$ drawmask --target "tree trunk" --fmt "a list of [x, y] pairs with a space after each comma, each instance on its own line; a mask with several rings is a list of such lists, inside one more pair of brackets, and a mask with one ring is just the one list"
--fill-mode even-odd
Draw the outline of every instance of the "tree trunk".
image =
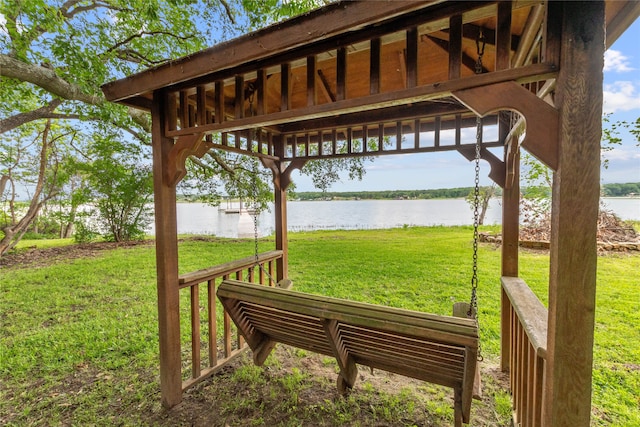
[[491, 187], [487, 187], [482, 190], [480, 194], [481, 199], [480, 202], [479, 225], [483, 225], [487, 210], [488, 210], [489, 203], [491, 199], [495, 194], [496, 187], [493, 183]]
[[44, 188], [47, 169], [47, 154], [53, 142], [48, 140], [51, 123], [50, 119], [46, 124], [42, 136], [42, 147], [40, 153], [40, 161], [38, 178], [33, 196], [26, 214], [17, 223], [13, 220], [12, 224], [3, 229], [5, 235], [0, 242], [0, 257], [13, 248], [20, 240], [30, 225], [32, 224], [38, 213], [47, 200], [54, 196], [52, 194], [48, 194], [40, 201]]

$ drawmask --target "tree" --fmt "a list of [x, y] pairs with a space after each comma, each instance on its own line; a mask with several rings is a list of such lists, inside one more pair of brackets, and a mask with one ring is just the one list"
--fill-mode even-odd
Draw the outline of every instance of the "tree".
[[[522, 156], [523, 172], [522, 178], [524, 183], [522, 191], [521, 208], [522, 222], [525, 227], [543, 229], [550, 229], [551, 196], [553, 175], [551, 170], [530, 155], [526, 154]], [[633, 123], [622, 121], [611, 122], [611, 114], [604, 114], [603, 119], [603, 124], [601, 144], [602, 164], [604, 168], [608, 168], [608, 160], [606, 155], [617, 146], [622, 144], [621, 131], [626, 130], [636, 139], [636, 144], [640, 146], [640, 117]], [[619, 185], [610, 185], [609, 193], [618, 193], [622, 191]]]
[[[0, 134], [15, 131], [26, 132], [30, 123], [64, 122], [85, 133], [119, 130], [121, 140], [127, 134], [141, 144], [149, 144], [150, 121], [148, 114], [106, 102], [100, 88], [104, 83], [194, 52], [220, 41], [318, 5], [317, 1], [303, 0], [282, 2], [271, 0], [260, 2], [245, 0], [175, 0], [168, 2], [153, 0], [114, 0], [94, 1], [72, 0], [6, 0], [0, 4], [0, 13], [4, 20], [0, 33], [0, 93], [4, 94], [0, 107]], [[243, 181], [239, 175], [252, 172], [252, 168], [235, 168], [236, 159], [213, 149], [207, 157], [204, 173], [216, 180], [228, 180], [221, 187]], [[0, 178], [0, 189], [5, 189], [10, 182], [3, 174]], [[259, 181], [270, 182], [268, 177], [258, 176]], [[138, 165], [149, 160], [138, 158]]]
[[[23, 132], [14, 132], [7, 141], [0, 144], [0, 169], [3, 183], [0, 195], [5, 197], [7, 218], [2, 225], [2, 235], [0, 241], [0, 257], [13, 248], [19, 241], [37, 216], [42, 207], [59, 193], [65, 182], [66, 176], [62, 171], [66, 151], [63, 147], [63, 142], [68, 138], [72, 138], [74, 134], [72, 130], [61, 128], [53, 124], [51, 120], [46, 120], [43, 125], [31, 126]], [[21, 213], [16, 205], [19, 191], [30, 192], [30, 201]], [[26, 137], [35, 135], [35, 139], [24, 144]], [[18, 187], [18, 183], [26, 187], [22, 191]]]
[[[497, 185], [493, 182], [491, 186], [485, 186], [479, 187], [478, 200], [478, 225], [483, 225], [486, 214], [489, 207], [489, 203], [492, 198], [496, 196]], [[475, 188], [467, 195], [466, 200], [473, 209], [475, 209]]]

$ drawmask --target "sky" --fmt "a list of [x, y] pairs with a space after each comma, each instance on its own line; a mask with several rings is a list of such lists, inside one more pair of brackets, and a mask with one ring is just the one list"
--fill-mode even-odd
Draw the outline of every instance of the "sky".
[[[361, 181], [350, 181], [345, 174], [342, 180], [331, 187], [328, 191], [364, 191], [449, 188], [474, 186], [474, 165], [456, 152], [406, 155], [394, 155], [379, 157], [365, 165], [366, 173]], [[640, 50], [637, 45], [640, 38], [640, 20], [636, 20], [605, 54], [604, 85], [604, 113], [611, 113], [610, 122], [625, 121], [632, 123], [640, 116]], [[602, 184], [613, 183], [640, 182], [640, 150], [631, 134], [625, 132], [620, 135], [623, 141], [621, 145], [605, 153], [609, 166], [601, 171]], [[314, 188], [310, 178], [294, 170], [292, 177], [298, 191], [319, 191]], [[481, 162], [481, 185], [489, 185], [491, 182], [487, 176], [489, 169], [488, 164]], [[475, 132], [467, 135], [463, 134], [463, 140], [473, 141]]]

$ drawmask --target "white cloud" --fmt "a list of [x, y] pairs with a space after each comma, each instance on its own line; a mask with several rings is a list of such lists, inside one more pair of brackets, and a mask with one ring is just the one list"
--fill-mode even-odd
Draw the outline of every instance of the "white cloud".
[[625, 72], [633, 71], [634, 69], [629, 64], [629, 58], [619, 51], [610, 49], [605, 52], [604, 59], [604, 71]]
[[628, 111], [636, 109], [640, 109], [640, 94], [633, 82], [627, 81], [618, 81], [611, 84], [605, 85], [603, 93], [604, 97], [604, 113], [612, 113], [620, 111]]

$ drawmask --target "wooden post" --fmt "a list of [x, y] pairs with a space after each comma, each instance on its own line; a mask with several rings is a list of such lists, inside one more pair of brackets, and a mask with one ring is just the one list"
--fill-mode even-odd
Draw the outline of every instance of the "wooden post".
[[164, 135], [165, 103], [164, 93], [155, 90], [152, 108], [152, 148], [156, 239], [156, 256], [158, 311], [160, 361], [160, 382], [163, 407], [171, 408], [181, 402], [182, 396], [179, 305], [177, 232], [176, 211], [176, 187], [167, 183], [167, 176], [162, 172], [167, 169], [166, 161], [175, 142]]
[[[512, 141], [504, 141], [505, 145], [504, 160], [507, 172], [502, 197], [502, 252], [501, 257], [502, 263], [501, 272], [502, 276], [518, 277], [519, 239], [520, 166], [520, 157], [517, 139]], [[511, 21], [512, 5], [508, 2], [499, 2], [498, 7], [498, 23], [496, 33], [496, 61], [495, 66], [496, 70], [510, 69], [511, 35]], [[501, 294], [501, 371], [508, 371], [510, 367], [510, 339], [511, 333], [510, 304], [506, 293], [502, 289]], [[508, 125], [499, 119], [500, 136], [508, 134]]]
[[[520, 180], [520, 155], [517, 141], [515, 140], [505, 148], [504, 159], [507, 171], [504, 187], [502, 193], [502, 258], [501, 272], [502, 276], [518, 277], [519, 245], [519, 224]], [[510, 369], [510, 347], [511, 323], [508, 297], [502, 289], [501, 296], [501, 371], [506, 371]]]
[[[284, 279], [288, 278], [288, 247], [287, 222], [286, 185], [283, 185], [282, 179], [283, 166], [281, 161], [276, 161], [276, 167], [272, 168], [274, 187], [275, 233], [275, 245], [277, 250], [282, 250], [282, 257], [278, 259], [276, 263], [277, 269], [277, 281], [279, 282]], [[275, 155], [284, 159], [284, 142], [282, 137], [278, 135], [278, 140], [275, 145]]]
[[604, 1], [575, 1], [553, 5], [551, 12], [562, 14], [562, 31], [560, 39], [560, 68], [556, 86], [556, 101], [560, 117], [558, 164], [554, 177], [552, 195], [552, 230], [551, 228], [547, 375], [544, 388], [543, 426], [586, 426], [590, 425], [595, 307], [597, 249], [596, 242], [597, 218], [599, 205], [600, 149], [603, 91], [603, 59], [605, 44]]

